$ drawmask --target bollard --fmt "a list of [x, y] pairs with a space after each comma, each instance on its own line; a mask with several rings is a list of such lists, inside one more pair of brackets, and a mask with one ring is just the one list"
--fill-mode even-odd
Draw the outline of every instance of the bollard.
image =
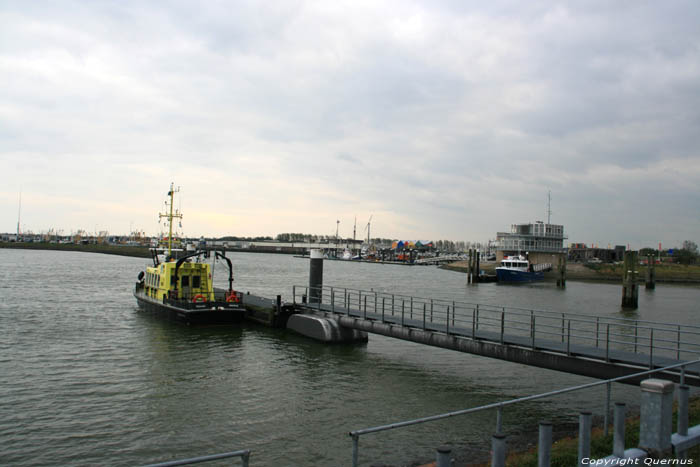
[[625, 443], [625, 411], [626, 407], [625, 403], [616, 402], [614, 410], [614, 421], [613, 444], [613, 455], [624, 459]]
[[506, 435], [501, 433], [495, 433], [492, 437], [492, 450], [491, 467], [505, 467], [506, 451]]
[[312, 249], [310, 252], [310, 264], [309, 287], [309, 303], [321, 303], [321, 298], [323, 282], [323, 253], [317, 249]]
[[549, 467], [550, 465], [552, 438], [552, 424], [548, 421], [542, 421], [539, 425], [538, 455], [538, 467]]
[[670, 455], [671, 451], [672, 417], [672, 411], [674, 384], [670, 381], [658, 379], [648, 379], [641, 382], [640, 432], [639, 443], [640, 449], [645, 450], [652, 458], [660, 458]]
[[581, 412], [579, 420], [579, 432], [578, 455], [578, 465], [581, 466], [586, 465], [583, 459], [590, 459], [591, 428], [591, 412]]
[[437, 448], [436, 459], [436, 467], [450, 467], [451, 463], [450, 455], [451, 453], [451, 447], [444, 445]]

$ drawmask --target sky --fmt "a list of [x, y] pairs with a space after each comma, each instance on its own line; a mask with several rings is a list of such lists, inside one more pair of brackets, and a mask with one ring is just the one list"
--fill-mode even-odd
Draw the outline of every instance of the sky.
[[175, 205], [183, 211], [183, 234], [190, 236], [252, 236], [299, 232], [352, 237], [356, 217], [358, 238], [364, 236], [371, 215], [371, 237], [422, 240], [487, 241], [516, 223], [548, 221], [548, 195], [551, 191], [551, 223], [563, 224], [570, 243], [677, 247], [685, 240], [700, 241], [700, 2], [690, 1], [385, 1], [157, 1], [0, 1], [0, 232], [15, 232], [19, 216], [22, 231], [101, 231], [126, 235], [132, 228], [156, 235], [163, 227], [157, 222], [171, 182], [181, 189]]

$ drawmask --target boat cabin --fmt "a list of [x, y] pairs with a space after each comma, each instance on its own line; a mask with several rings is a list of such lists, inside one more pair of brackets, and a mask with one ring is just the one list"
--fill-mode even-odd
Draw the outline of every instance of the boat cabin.
[[505, 256], [501, 262], [500, 267], [522, 270], [524, 271], [528, 270], [529, 264], [527, 260], [521, 257], [515, 257], [511, 256], [511, 257]]
[[183, 261], [169, 261], [147, 268], [144, 279], [144, 290], [147, 296], [161, 301], [165, 298], [198, 301], [214, 301], [213, 287], [211, 277], [210, 265], [206, 263]]

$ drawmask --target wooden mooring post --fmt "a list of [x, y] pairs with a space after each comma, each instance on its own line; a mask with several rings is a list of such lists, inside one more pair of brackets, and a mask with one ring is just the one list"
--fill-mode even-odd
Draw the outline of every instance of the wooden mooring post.
[[638, 309], [638, 287], [637, 283], [638, 271], [638, 253], [635, 251], [626, 251], [624, 255], [623, 273], [622, 306], [623, 308]]
[[647, 255], [647, 273], [645, 287], [647, 289], [655, 289], [656, 274], [655, 273], [655, 262], [654, 255]]
[[557, 287], [564, 288], [566, 287], [566, 266], [567, 260], [566, 255], [562, 254], [558, 256], [557, 275], [557, 279], [556, 283]]

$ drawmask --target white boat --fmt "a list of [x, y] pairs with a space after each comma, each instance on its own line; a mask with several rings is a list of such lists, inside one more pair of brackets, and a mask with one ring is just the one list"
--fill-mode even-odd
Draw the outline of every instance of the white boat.
[[501, 262], [500, 266], [496, 268], [497, 282], [530, 282], [544, 279], [544, 273], [541, 271], [536, 271], [534, 266], [524, 257], [520, 255], [516, 256], [505, 256]]

